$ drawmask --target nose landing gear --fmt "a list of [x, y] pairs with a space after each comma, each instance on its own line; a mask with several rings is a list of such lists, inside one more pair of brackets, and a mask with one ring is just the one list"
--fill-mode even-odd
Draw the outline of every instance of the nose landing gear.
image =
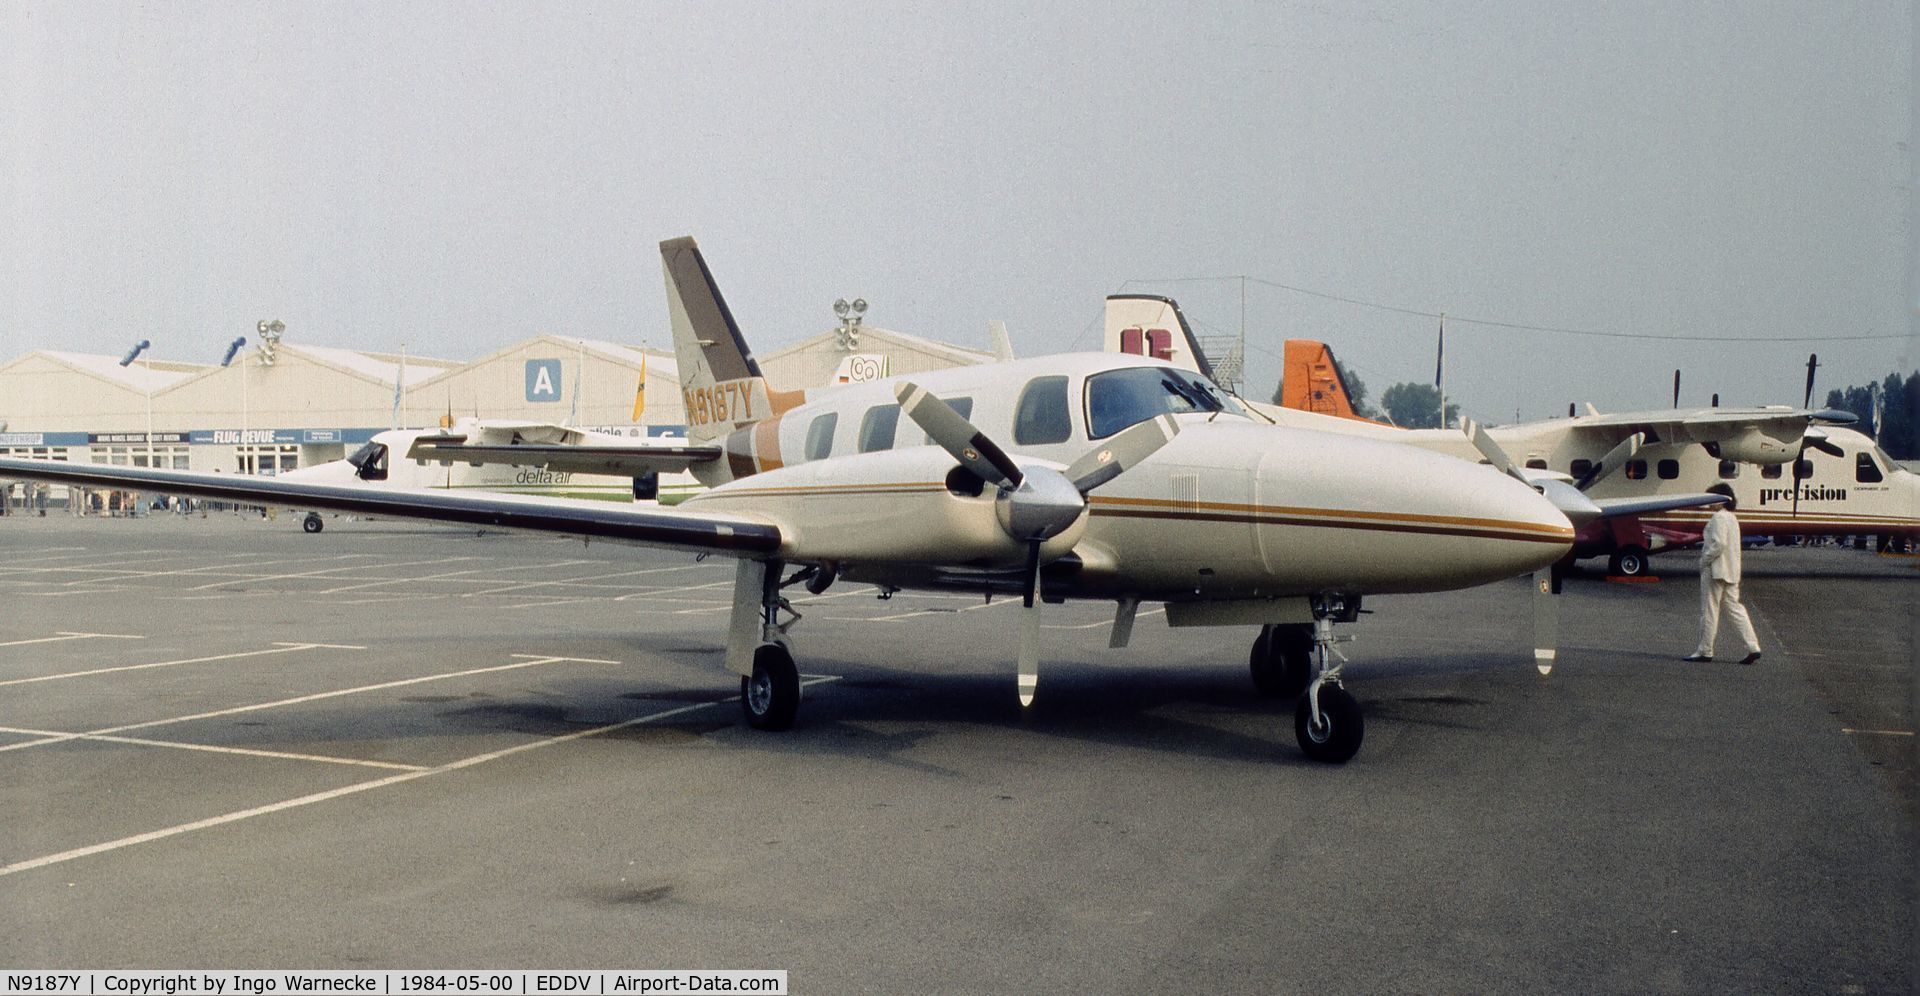
[[1357, 606], [1331, 613], [1316, 606], [1316, 620], [1310, 624], [1278, 624], [1264, 626], [1250, 653], [1250, 669], [1255, 687], [1263, 695], [1272, 697], [1299, 696], [1295, 719], [1296, 738], [1303, 752], [1313, 760], [1334, 764], [1343, 763], [1356, 755], [1364, 737], [1364, 720], [1357, 701], [1343, 686], [1339, 677], [1346, 660], [1334, 646], [1352, 637], [1334, 637], [1333, 622], [1350, 621], [1357, 613]]

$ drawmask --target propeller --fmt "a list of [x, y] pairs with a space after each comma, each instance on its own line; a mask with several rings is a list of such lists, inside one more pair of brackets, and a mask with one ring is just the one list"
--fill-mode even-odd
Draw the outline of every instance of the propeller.
[[[1808, 442], [1808, 433], [1804, 431], [1791, 470], [1791, 478], [1793, 482], [1793, 496], [1791, 516], [1797, 518], [1803, 479], [1800, 472]], [[1803, 408], [1809, 408], [1814, 388], [1816, 372], [1819, 365], [1817, 353], [1810, 353], [1807, 363], [1807, 370], [1803, 400]]]
[[1618, 470], [1636, 455], [1641, 446], [1645, 444], [1645, 433], [1635, 432], [1609, 450], [1575, 485], [1580, 491], [1585, 492], [1600, 481]]
[[[1529, 480], [1478, 422], [1464, 420], [1463, 428], [1473, 444], [1496, 469], [1537, 490], [1565, 514], [1576, 529], [1602, 516], [1602, 510], [1577, 487], [1551, 478]], [[1557, 635], [1559, 616], [1558, 585], [1550, 565], [1535, 572], [1532, 577], [1533, 593], [1532, 600], [1536, 668], [1542, 676], [1550, 674], [1557, 654]], [[1625, 448], [1629, 455], [1638, 448], [1640, 435], [1636, 434], [1602, 458], [1602, 467], [1610, 462]], [[1593, 481], [1604, 475], [1599, 467], [1587, 476]]]
[[1681, 371], [1677, 368], [1674, 372], [1673, 385], [1673, 408], [1677, 409], [1679, 400], [1681, 376]]
[[1071, 463], [1064, 472], [1042, 464], [1017, 465], [999, 446], [946, 403], [915, 383], [901, 382], [895, 392], [904, 413], [965, 468], [999, 489], [995, 501], [996, 518], [1010, 537], [1026, 545], [1018, 667], [1020, 704], [1030, 706], [1035, 695], [1040, 646], [1040, 573], [1042, 543], [1070, 529], [1087, 510], [1087, 495], [1152, 455], [1180, 431], [1172, 414], [1163, 414], [1125, 429]]

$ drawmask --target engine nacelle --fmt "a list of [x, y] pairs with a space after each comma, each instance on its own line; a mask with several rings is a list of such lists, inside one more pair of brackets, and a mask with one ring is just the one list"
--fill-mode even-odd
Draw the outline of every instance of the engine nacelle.
[[1711, 441], [1709, 448], [1716, 451], [1721, 459], [1764, 465], [1778, 465], [1793, 461], [1799, 450], [1803, 429], [1796, 427], [1789, 429], [1783, 428], [1771, 433], [1758, 426], [1748, 426], [1727, 437]]

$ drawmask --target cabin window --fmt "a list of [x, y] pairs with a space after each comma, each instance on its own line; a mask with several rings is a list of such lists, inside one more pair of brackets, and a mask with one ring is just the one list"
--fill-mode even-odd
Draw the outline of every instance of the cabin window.
[[1571, 462], [1569, 470], [1570, 475], [1577, 480], [1583, 479], [1592, 472], [1594, 466], [1592, 461], [1584, 459], [1577, 459]]
[[1723, 459], [1719, 461], [1718, 476], [1722, 479], [1727, 480], [1736, 479], [1739, 474], [1739, 462]]
[[1072, 435], [1068, 401], [1067, 376], [1047, 376], [1034, 379], [1024, 388], [1017, 405], [1014, 429], [1015, 442], [1019, 445], [1034, 445], [1066, 442]]
[[1800, 481], [1808, 479], [1813, 476], [1812, 460], [1802, 458], [1794, 462], [1794, 477], [1796, 481]]
[[1179, 370], [1157, 367], [1136, 367], [1099, 373], [1087, 378], [1085, 395], [1089, 437], [1095, 439], [1107, 437], [1138, 423], [1166, 413], [1207, 412], [1232, 412], [1239, 415], [1241, 409], [1204, 378]]
[[899, 404], [877, 406], [869, 409], [863, 417], [858, 438], [857, 450], [862, 453], [886, 450], [892, 447], [900, 411]]
[[1662, 459], [1657, 462], [1656, 469], [1658, 477], [1663, 480], [1673, 480], [1679, 477], [1679, 465], [1677, 459]]
[[1545, 470], [1549, 468], [1546, 460], [1538, 458], [1531, 458], [1526, 461], [1525, 468], [1532, 469]]
[[825, 459], [831, 454], [833, 439], [837, 423], [837, 413], [830, 412], [815, 417], [809, 425], [804, 450], [805, 460], [810, 461]]
[[1631, 480], [1641, 480], [1646, 478], [1648, 469], [1646, 460], [1630, 460], [1625, 465], [1625, 476]]
[[1860, 483], [1878, 483], [1883, 481], [1883, 473], [1874, 461], [1872, 455], [1866, 452], [1861, 452], [1856, 455], [1856, 466], [1855, 473], [1856, 481]]
[[1781, 478], [1783, 473], [1782, 465], [1772, 464], [1762, 466], [1761, 471], [1762, 478], [1771, 480]]
[[[961, 397], [957, 398], [941, 398], [957, 413], [963, 418], [970, 419], [974, 400], [970, 397]], [[935, 445], [935, 440], [928, 434], [925, 438], [925, 445]]]

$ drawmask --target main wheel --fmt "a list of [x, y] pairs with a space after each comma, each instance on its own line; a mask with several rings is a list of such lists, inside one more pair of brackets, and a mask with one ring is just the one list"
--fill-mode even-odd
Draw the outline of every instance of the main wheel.
[[1357, 701], [1341, 687], [1323, 683], [1318, 696], [1323, 722], [1315, 723], [1311, 714], [1311, 695], [1301, 695], [1296, 711], [1296, 736], [1301, 749], [1311, 759], [1327, 763], [1344, 763], [1357, 753], [1363, 738], [1363, 719]]
[[1610, 557], [1610, 569], [1613, 574], [1628, 577], [1640, 577], [1648, 573], [1650, 564], [1647, 550], [1637, 546], [1629, 546], [1620, 549]]
[[1300, 694], [1310, 682], [1313, 643], [1311, 627], [1299, 625], [1266, 625], [1256, 639], [1250, 652], [1249, 665], [1254, 686], [1259, 694], [1270, 697], [1288, 697]]
[[769, 643], [761, 646], [755, 651], [752, 675], [741, 678], [741, 704], [747, 724], [757, 729], [779, 731], [791, 728], [795, 721], [801, 692], [797, 669], [789, 653], [781, 645]]
[[324, 527], [323, 521], [318, 515], [309, 514], [303, 521], [303, 530], [307, 533], [318, 533], [322, 531]]

